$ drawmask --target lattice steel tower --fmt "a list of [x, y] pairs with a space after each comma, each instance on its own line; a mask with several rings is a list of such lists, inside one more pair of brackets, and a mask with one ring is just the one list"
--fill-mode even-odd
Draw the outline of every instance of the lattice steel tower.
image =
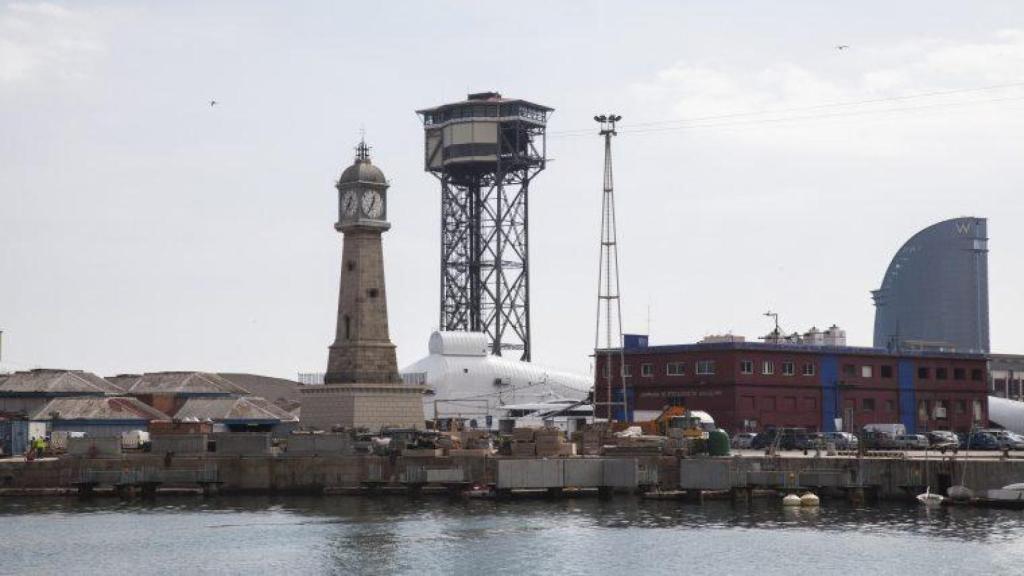
[[[602, 213], [596, 329], [595, 334], [595, 366], [603, 366], [603, 371], [596, 375], [594, 395], [596, 405], [604, 404], [608, 408], [603, 412], [611, 419], [629, 421], [628, 401], [623, 370], [624, 358], [619, 285], [619, 271], [611, 147], [611, 138], [616, 135], [615, 125], [622, 117], [612, 114], [593, 117], [601, 126], [600, 134], [604, 139], [604, 163]], [[597, 402], [599, 395], [596, 386], [602, 378], [605, 384], [604, 402]], [[617, 380], [620, 386], [618, 398], [614, 390]]]
[[510, 350], [519, 351], [523, 360], [531, 357], [528, 236], [528, 191], [531, 180], [546, 167], [546, 121], [553, 109], [523, 100], [502, 98], [497, 92], [469, 94], [466, 101], [420, 110], [425, 130], [425, 169], [441, 181], [440, 329], [448, 331], [480, 331], [488, 335], [493, 353], [499, 355]]

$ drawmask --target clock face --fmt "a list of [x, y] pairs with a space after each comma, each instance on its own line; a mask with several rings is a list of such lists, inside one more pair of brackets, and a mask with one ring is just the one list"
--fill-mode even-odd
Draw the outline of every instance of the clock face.
[[362, 206], [363, 212], [367, 217], [375, 219], [379, 218], [383, 212], [383, 200], [379, 192], [375, 191], [368, 191], [362, 195]]
[[344, 193], [342, 197], [341, 204], [343, 214], [347, 216], [351, 216], [355, 214], [358, 204], [357, 196], [355, 192], [350, 190]]

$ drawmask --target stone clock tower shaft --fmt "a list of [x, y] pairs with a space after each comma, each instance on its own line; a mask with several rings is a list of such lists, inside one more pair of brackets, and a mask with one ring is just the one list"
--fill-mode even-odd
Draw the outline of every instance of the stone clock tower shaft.
[[328, 363], [324, 386], [301, 386], [301, 424], [308, 429], [331, 430], [367, 430], [374, 432], [387, 428], [424, 428], [423, 387], [403, 384], [397, 369], [395, 348], [389, 337], [382, 244], [382, 233], [390, 228], [387, 218], [387, 193], [389, 185], [381, 170], [372, 164], [367, 146], [361, 141], [354, 163], [344, 170], [336, 185], [339, 197], [339, 215], [335, 228], [344, 235], [335, 341], [329, 348]]
[[386, 218], [386, 208], [388, 184], [381, 170], [372, 164], [366, 144], [361, 142], [353, 165], [343, 172], [336, 186], [339, 194], [339, 218], [334, 227], [344, 235], [336, 337], [330, 348], [325, 383], [401, 383], [397, 368], [395, 349], [389, 338], [382, 242], [381, 234], [391, 227]]

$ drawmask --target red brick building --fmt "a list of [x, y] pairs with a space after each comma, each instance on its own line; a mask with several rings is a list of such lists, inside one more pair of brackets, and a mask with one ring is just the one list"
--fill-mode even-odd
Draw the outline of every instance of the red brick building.
[[[973, 424], [988, 426], [986, 359], [984, 355], [938, 352], [891, 352], [874, 348], [730, 342], [627, 348], [622, 352], [630, 421], [641, 411], [659, 411], [670, 404], [710, 412], [718, 426], [732, 432], [744, 430], [758, 431], [773, 426], [803, 427], [813, 431], [835, 431], [835, 418], [844, 418], [844, 428], [850, 420], [857, 429], [868, 423], [904, 423], [909, 433], [937, 430], [968, 431]], [[607, 402], [609, 373], [613, 384], [612, 401], [621, 402], [622, 381], [617, 377], [619, 354], [610, 354], [611, 371], [605, 367], [610, 355], [599, 354], [595, 371], [598, 414], [602, 414], [601, 402]], [[622, 419], [621, 408], [616, 408], [612, 417]]]

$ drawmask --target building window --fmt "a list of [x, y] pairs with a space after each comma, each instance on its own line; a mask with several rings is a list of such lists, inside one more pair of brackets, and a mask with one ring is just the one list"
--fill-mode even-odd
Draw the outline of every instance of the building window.
[[855, 365], [851, 364], [844, 364], [842, 368], [842, 374], [852, 376], [856, 374], [856, 369]]
[[740, 363], [740, 370], [741, 374], [753, 374], [753, 365], [752, 361], [748, 360], [742, 360]]
[[928, 379], [930, 375], [930, 370], [926, 367], [918, 367], [917, 371], [917, 375], [918, 379]]
[[351, 334], [351, 325], [350, 318], [347, 314], [344, 317], [344, 324], [345, 338], [350, 340]]
[[863, 411], [875, 411], [875, 398], [863, 398], [861, 405]]
[[677, 376], [685, 374], [685, 363], [681, 362], [672, 362], [667, 364], [666, 369], [666, 374], [672, 376]]
[[611, 366], [609, 362], [605, 362], [603, 365], [603, 369], [602, 371], [605, 378], [606, 378], [610, 377], [611, 373]]
[[869, 365], [861, 366], [861, 378], [873, 378], [873, 367]]
[[775, 370], [773, 361], [764, 360], [762, 366], [762, 374], [766, 375], [770, 375], [774, 374]]
[[971, 374], [971, 380], [976, 381], [983, 381], [983, 371], [980, 369], [972, 369]]
[[890, 365], [882, 365], [880, 368], [880, 374], [882, 378], [889, 379], [893, 378], [893, 367]]
[[933, 417], [936, 419], [947, 419], [947, 409], [946, 402], [942, 400], [936, 400], [933, 405]]
[[966, 380], [966, 374], [964, 368], [954, 368], [953, 375], [954, 373], [954, 380], [961, 381]]
[[885, 411], [888, 412], [892, 412], [895, 410], [895, 406], [894, 401], [890, 400], [886, 400], [885, 403]]
[[625, 377], [631, 377], [632, 375], [632, 365], [630, 364], [624, 364], [622, 368], [622, 376]]
[[368, 290], [368, 296], [371, 298], [375, 298], [379, 295], [379, 291], [375, 288], [372, 288]]
[[918, 421], [922, 422], [927, 421], [928, 417], [928, 402], [923, 400], [918, 402], [918, 406], [917, 415]]
[[982, 405], [980, 400], [972, 400], [973, 410], [973, 418], [975, 422], [980, 421], [982, 417]]
[[805, 376], [811, 376], [815, 375], [815, 365], [811, 362], [805, 362], [803, 365], [802, 374]]
[[642, 363], [641, 366], [641, 375], [644, 377], [652, 377], [654, 373], [653, 364], [649, 363]]
[[938, 367], [940, 368], [936, 368], [935, 374], [936, 380], [946, 380], [948, 377], [948, 369], [943, 367]]
[[966, 413], [966, 400], [957, 400], [954, 405], [955, 412], [958, 414]]
[[783, 362], [782, 369], [782, 373], [787, 376], [791, 376], [795, 374], [795, 368], [793, 362]]
[[702, 360], [697, 362], [696, 369], [696, 374], [701, 375], [711, 375], [715, 374], [715, 362], [712, 360]]

